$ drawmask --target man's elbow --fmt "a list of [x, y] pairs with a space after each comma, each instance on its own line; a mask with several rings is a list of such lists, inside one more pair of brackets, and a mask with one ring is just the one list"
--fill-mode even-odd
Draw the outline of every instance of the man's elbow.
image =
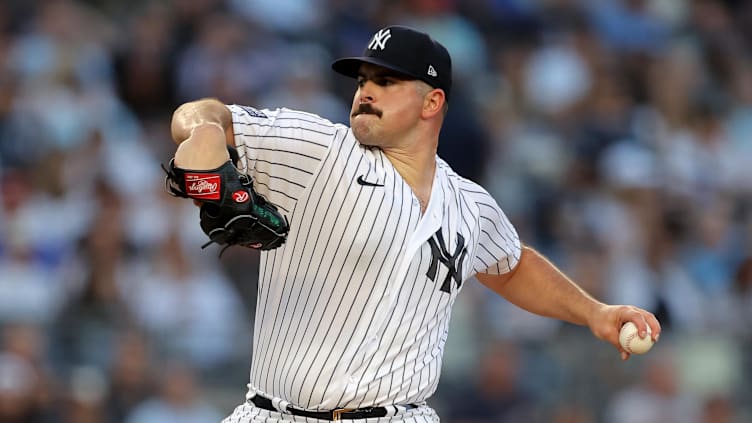
[[193, 129], [201, 125], [208, 124], [215, 124], [221, 126], [225, 132], [231, 132], [232, 122], [232, 118], [230, 113], [225, 104], [214, 98], [205, 98], [181, 104], [174, 112], [171, 121], [171, 135], [175, 143], [179, 144], [189, 137]]

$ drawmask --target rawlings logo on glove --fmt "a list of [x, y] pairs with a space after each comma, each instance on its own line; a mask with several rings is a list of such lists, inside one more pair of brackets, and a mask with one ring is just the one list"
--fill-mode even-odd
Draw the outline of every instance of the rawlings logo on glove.
[[219, 189], [220, 181], [220, 175], [205, 175], [193, 173], [185, 173], [185, 180], [186, 194], [190, 197], [196, 199], [201, 199], [220, 200], [220, 195]]
[[202, 202], [200, 210], [200, 226], [210, 239], [202, 248], [214, 243], [224, 246], [222, 252], [231, 245], [238, 245], [263, 250], [269, 250], [277, 248], [285, 242], [289, 228], [288, 222], [279, 212], [275, 206], [253, 190], [251, 178], [239, 172], [233, 162], [237, 161], [237, 153], [231, 148], [230, 153], [234, 160], [227, 162], [218, 168], [204, 171], [180, 169], [174, 166], [174, 159], [170, 161], [168, 168], [161, 166], [167, 175], [165, 179], [166, 189], [171, 195], [198, 200]]

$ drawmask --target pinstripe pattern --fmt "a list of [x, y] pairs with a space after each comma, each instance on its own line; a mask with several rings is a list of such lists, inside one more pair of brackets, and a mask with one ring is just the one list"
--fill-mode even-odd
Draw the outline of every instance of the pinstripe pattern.
[[[222, 423], [270, 423], [287, 422], [310, 423], [330, 423], [326, 420], [321, 420], [297, 416], [261, 409], [247, 403], [244, 403], [235, 408], [232, 414], [222, 421]], [[424, 405], [418, 408], [396, 415], [380, 418], [373, 418], [354, 420], [341, 420], [346, 421], [362, 423], [439, 423], [439, 418], [435, 412], [429, 407]]]
[[[282, 247], [262, 254], [249, 397], [258, 392], [281, 403], [311, 409], [351, 408], [423, 402], [436, 390], [452, 305], [465, 280], [478, 272], [505, 273], [515, 266], [520, 257], [520, 242], [513, 227], [488, 193], [476, 184], [457, 175], [439, 157], [429, 205], [423, 215], [412, 191], [380, 150], [361, 146], [346, 126], [331, 123], [314, 115], [285, 109], [271, 111], [229, 106], [233, 115], [235, 139], [241, 159], [241, 168], [254, 177], [256, 190], [281, 208], [292, 225], [288, 240]], [[268, 412], [251, 407], [253, 413], [234, 421], [277, 421]], [[439, 421], [432, 412], [398, 421]], [[382, 186], [362, 186], [355, 181], [360, 177]], [[428, 241], [444, 250], [439, 257]]]

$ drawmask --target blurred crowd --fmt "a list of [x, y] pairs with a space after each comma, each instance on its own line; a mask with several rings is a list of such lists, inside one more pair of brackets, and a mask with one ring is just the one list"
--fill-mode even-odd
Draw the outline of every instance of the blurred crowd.
[[359, 53], [374, 31], [388, 24], [404, 24], [425, 30], [447, 46], [454, 61], [455, 89], [438, 151], [460, 174], [485, 185], [518, 228], [523, 241], [541, 250], [595, 296], [608, 302], [636, 304], [658, 314], [665, 332], [652, 352], [621, 363], [617, 352], [584, 329], [524, 313], [475, 283], [467, 283], [455, 307], [439, 390], [431, 403], [448, 423], [550, 422], [555, 423], [738, 423], [752, 419], [752, 215], [752, 3], [740, 0], [275, 0], [5, 0], [0, 3], [0, 420], [4, 423], [175, 422], [216, 423], [243, 400], [250, 356], [258, 257], [253, 251], [232, 248], [218, 260], [216, 248], [200, 249], [205, 237], [198, 227], [196, 207], [164, 194], [161, 166], [175, 152], [168, 133], [171, 113], [181, 102], [208, 96], [261, 108], [289, 107], [313, 112], [337, 122], [347, 122], [354, 82], [329, 71], [332, 58]]

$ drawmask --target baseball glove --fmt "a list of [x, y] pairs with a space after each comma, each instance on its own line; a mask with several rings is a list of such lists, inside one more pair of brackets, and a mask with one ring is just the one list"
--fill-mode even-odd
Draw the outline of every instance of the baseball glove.
[[254, 191], [252, 178], [238, 171], [234, 164], [237, 160], [237, 153], [234, 148], [228, 146], [232, 160], [213, 170], [189, 170], [175, 167], [173, 158], [168, 167], [162, 166], [167, 175], [165, 181], [167, 191], [172, 195], [196, 200], [200, 202], [200, 226], [210, 239], [202, 248], [214, 243], [224, 246], [220, 254], [228, 247], [238, 245], [261, 250], [271, 250], [279, 247], [285, 242], [289, 227], [287, 220], [278, 212], [278, 208]]

